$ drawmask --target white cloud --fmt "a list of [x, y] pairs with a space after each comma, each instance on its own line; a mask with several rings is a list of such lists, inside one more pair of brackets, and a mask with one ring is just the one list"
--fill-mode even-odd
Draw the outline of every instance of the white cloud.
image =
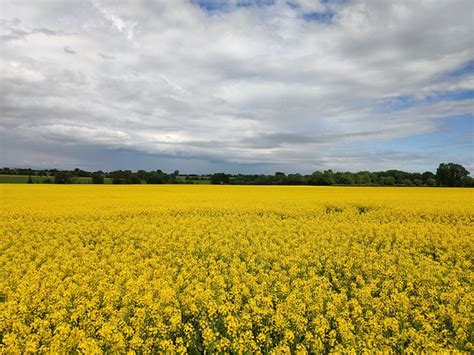
[[134, 37], [134, 31], [137, 23], [133, 21], [128, 21], [115, 15], [112, 11], [105, 6], [102, 5], [100, 1], [94, 0], [96, 1], [92, 1], [93, 5], [103, 17], [107, 21], [119, 32], [124, 34], [128, 40], [132, 40]]
[[[320, 167], [343, 166], [347, 169], [400, 166], [408, 156], [417, 164], [434, 165], [436, 157], [416, 151], [409, 154], [393, 152], [375, 163], [370, 151], [355, 152], [351, 146], [360, 142], [389, 142], [394, 139], [440, 131], [442, 121], [452, 116], [472, 115], [473, 100], [443, 100], [444, 94], [474, 89], [472, 73], [455, 76], [446, 75], [474, 59], [472, 1], [410, 1], [402, 2], [354, 1], [321, 3], [317, 1], [292, 1], [294, 7], [281, 0], [272, 6], [233, 7], [228, 11], [206, 11], [187, 1], [95, 1], [47, 2], [40, 4], [5, 0], [2, 4], [2, 59], [1, 63], [2, 101], [0, 124], [15, 136], [59, 142], [82, 147], [91, 143], [102, 149], [124, 148], [157, 156], [202, 159], [223, 164], [264, 164], [306, 170]], [[304, 13], [334, 12], [331, 23], [304, 20]], [[395, 109], [386, 103], [401, 97], [411, 98], [414, 104]], [[42, 158], [35, 145], [28, 154]], [[465, 165], [473, 165], [467, 154]], [[13, 151], [8, 159], [16, 159]]]
[[54, 124], [52, 125], [34, 126], [18, 127], [22, 134], [25, 134], [30, 137], [37, 135], [39, 135], [46, 139], [58, 141], [67, 144], [73, 144], [77, 141], [89, 143], [110, 145], [123, 146], [127, 145], [127, 142], [130, 137], [126, 132], [116, 131], [105, 128], [101, 128], [59, 124]]
[[2, 79], [7, 80], [18, 80], [26, 83], [31, 82], [40, 82], [44, 80], [44, 75], [39, 71], [31, 69], [24, 65], [20, 62], [14, 61], [5, 61], [7, 62], [0, 61], [0, 70]]

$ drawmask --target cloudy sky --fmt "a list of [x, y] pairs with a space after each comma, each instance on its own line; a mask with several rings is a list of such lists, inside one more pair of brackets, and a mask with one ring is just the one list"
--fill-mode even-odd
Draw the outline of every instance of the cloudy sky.
[[309, 172], [329, 168], [340, 171], [400, 169], [411, 171], [435, 170], [440, 162], [457, 162], [474, 171], [473, 143], [474, 79], [474, 0], [412, 0], [400, 1], [366, 0], [147, 0], [125, 1], [88, 0], [72, 1], [0, 0], [0, 90], [0, 166], [48, 168], [119, 169], [140, 169], [204, 173], [222, 171], [237, 173]]

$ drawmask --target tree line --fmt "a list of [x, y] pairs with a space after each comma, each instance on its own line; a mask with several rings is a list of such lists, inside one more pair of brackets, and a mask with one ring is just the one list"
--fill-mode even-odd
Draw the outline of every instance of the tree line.
[[90, 183], [95, 184], [104, 184], [105, 179], [111, 179], [111, 184], [169, 184], [178, 183], [177, 178], [179, 171], [177, 170], [170, 174], [165, 173], [161, 170], [151, 171], [139, 170], [135, 172], [128, 170], [119, 170], [108, 172], [98, 171], [90, 172], [77, 168], [73, 170], [43, 169], [35, 169], [27, 168], [21, 169], [4, 167], [6, 168], [0, 169], [0, 174], [7, 175], [29, 175], [28, 184], [33, 182], [32, 176], [41, 176], [46, 177], [41, 181], [45, 183], [65, 184], [82, 183], [78, 178], [90, 178]]
[[365, 185], [388, 186], [439, 186], [462, 187], [470, 187], [474, 186], [474, 180], [468, 171], [462, 165], [451, 163], [441, 163], [435, 173], [428, 171], [421, 173], [415, 172], [415, 173], [396, 170], [391, 170], [376, 172], [362, 171], [354, 173], [350, 172], [333, 172], [332, 170], [316, 171], [309, 175], [303, 175], [298, 173], [286, 175], [284, 172], [278, 172], [273, 175], [233, 175], [222, 173], [218, 173], [211, 176], [211, 183], [216, 184], [259, 185], [316, 185], [320, 186], [341, 185]]
[[26, 175], [30, 177], [28, 182], [33, 182], [31, 176], [46, 176], [42, 183], [70, 184], [75, 182], [79, 178], [90, 178], [90, 184], [103, 184], [106, 178], [110, 179], [112, 184], [191, 184], [202, 179], [212, 184], [251, 185], [315, 185], [319, 186], [342, 185], [389, 186], [439, 186], [462, 187], [474, 187], [474, 181], [468, 170], [461, 165], [452, 163], [441, 163], [435, 173], [428, 171], [422, 173], [397, 170], [391, 170], [375, 172], [364, 171], [356, 172], [335, 172], [331, 170], [316, 171], [308, 175], [304, 175], [297, 173], [287, 175], [283, 172], [277, 172], [273, 175], [257, 174], [235, 174], [217, 173], [210, 175], [180, 175], [178, 169], [172, 173], [166, 173], [161, 170], [151, 171], [139, 170], [135, 172], [128, 170], [119, 170], [108, 172], [98, 171], [90, 172], [78, 168], [70, 170], [46, 169], [42, 170], [30, 169], [16, 169], [6, 168], [0, 169], [0, 174], [21, 175]]

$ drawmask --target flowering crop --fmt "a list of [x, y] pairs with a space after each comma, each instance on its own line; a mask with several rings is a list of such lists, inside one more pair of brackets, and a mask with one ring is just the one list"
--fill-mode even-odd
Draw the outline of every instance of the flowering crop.
[[140, 352], [277, 352], [432, 351], [447, 350], [474, 351], [473, 240], [474, 199], [471, 189], [407, 188], [194, 186], [59, 186], [2, 185], [0, 193], [0, 353], [35, 352]]

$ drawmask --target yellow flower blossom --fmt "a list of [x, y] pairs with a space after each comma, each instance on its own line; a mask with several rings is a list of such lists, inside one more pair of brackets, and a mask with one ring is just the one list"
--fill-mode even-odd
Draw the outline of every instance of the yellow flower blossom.
[[31, 353], [201, 353], [224, 352], [247, 353], [365, 353], [474, 352], [472, 341], [473, 316], [474, 194], [468, 189], [427, 188], [263, 187], [238, 186], [96, 186], [0, 185], [0, 354]]

